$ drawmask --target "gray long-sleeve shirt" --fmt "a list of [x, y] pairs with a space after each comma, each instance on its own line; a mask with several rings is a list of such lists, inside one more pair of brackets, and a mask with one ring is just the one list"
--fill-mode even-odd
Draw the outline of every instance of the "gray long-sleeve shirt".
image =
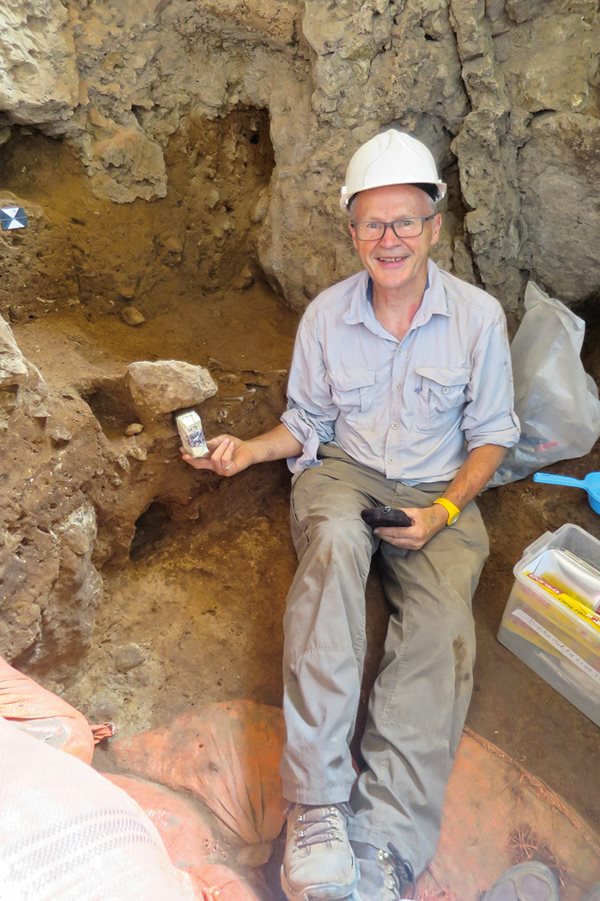
[[333, 442], [358, 461], [389, 477], [411, 484], [451, 480], [472, 449], [488, 444], [510, 447], [519, 440], [519, 423], [513, 408], [512, 371], [505, 316], [499, 303], [490, 295], [445, 272], [429, 260], [427, 290], [407, 333], [400, 342], [385, 329], [374, 316], [368, 272], [360, 272], [324, 291], [308, 306], [298, 329], [288, 385], [288, 408], [281, 418], [288, 429], [303, 445], [303, 454], [287, 461], [292, 472], [316, 465], [318, 444]]

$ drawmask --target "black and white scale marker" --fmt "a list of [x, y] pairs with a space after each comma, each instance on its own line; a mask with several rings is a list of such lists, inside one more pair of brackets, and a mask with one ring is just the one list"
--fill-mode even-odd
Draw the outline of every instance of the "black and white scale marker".
[[14, 206], [8, 206], [4, 207], [0, 207], [0, 227], [2, 231], [18, 229], [27, 227], [28, 223], [26, 212], [22, 207]]

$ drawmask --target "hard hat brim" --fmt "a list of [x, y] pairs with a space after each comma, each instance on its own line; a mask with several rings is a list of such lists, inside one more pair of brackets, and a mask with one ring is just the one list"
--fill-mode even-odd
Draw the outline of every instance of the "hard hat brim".
[[409, 185], [413, 185], [420, 188], [424, 184], [430, 184], [436, 188], [436, 196], [433, 201], [437, 202], [443, 199], [447, 190], [447, 184], [441, 181], [431, 182], [422, 182], [418, 183], [412, 182], [401, 182], [397, 181], [391, 182], [386, 182], [370, 185], [364, 189], [351, 191], [345, 185], [341, 188], [340, 195], [340, 206], [343, 211], [347, 212], [351, 201], [354, 196], [367, 190], [371, 190], [378, 187], [386, 187], [398, 184], [399, 185], [405, 184]]

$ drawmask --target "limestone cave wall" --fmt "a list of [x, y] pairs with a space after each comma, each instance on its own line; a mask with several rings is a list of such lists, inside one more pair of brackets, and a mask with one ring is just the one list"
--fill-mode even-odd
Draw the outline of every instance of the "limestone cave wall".
[[[597, 194], [592, 187], [597, 176], [599, 127], [598, 16], [596, 0], [343, 0], [337, 3], [308, 0], [304, 2], [147, 0], [132, 4], [84, 0], [6, 0], [0, 37], [0, 136], [6, 142], [15, 128], [26, 125], [75, 145], [97, 193], [119, 203], [163, 197], [167, 191], [165, 155], [172, 136], [191, 126], [197, 131], [241, 108], [267, 112], [274, 160], [267, 196], [253, 206], [260, 265], [291, 305], [301, 306], [327, 283], [353, 270], [352, 252], [337, 238], [345, 226], [336, 205], [348, 155], [382, 126], [393, 124], [412, 130], [430, 144], [452, 188], [440, 261], [458, 273], [476, 277], [511, 309], [517, 309], [528, 276], [571, 304], [594, 295], [599, 283]], [[195, 188], [218, 215], [228, 211], [211, 185], [211, 166], [198, 158]]]

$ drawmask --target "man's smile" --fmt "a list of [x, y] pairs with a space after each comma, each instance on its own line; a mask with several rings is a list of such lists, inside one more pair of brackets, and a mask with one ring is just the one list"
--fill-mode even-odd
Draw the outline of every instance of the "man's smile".
[[380, 263], [385, 264], [397, 264], [405, 262], [409, 257], [411, 255], [393, 256], [386, 256], [378, 255], [374, 258]]

